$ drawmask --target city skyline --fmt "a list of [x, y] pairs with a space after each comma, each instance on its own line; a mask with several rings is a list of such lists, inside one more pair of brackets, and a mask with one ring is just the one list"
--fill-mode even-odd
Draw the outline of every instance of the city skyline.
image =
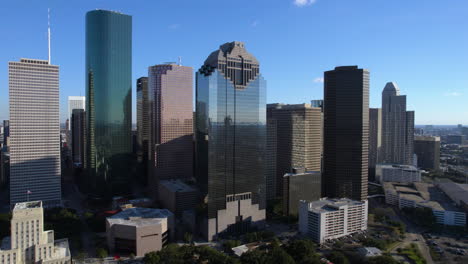
[[[53, 1], [44, 1], [40, 3], [29, 3], [25, 8], [22, 1], [4, 3], [6, 13], [0, 20], [8, 21], [15, 14], [14, 10], [21, 7], [22, 14], [30, 18], [6, 29], [7, 41], [3, 44], [5, 51], [0, 56], [4, 61], [15, 61], [22, 57], [47, 58], [47, 7], [51, 6], [52, 44], [52, 61], [62, 67], [60, 102], [61, 122], [65, 121], [67, 111], [66, 97], [85, 94], [84, 65], [84, 22], [82, 18], [87, 11], [97, 8], [118, 10], [135, 17], [132, 86], [134, 92], [136, 79], [144, 75], [148, 66], [168, 61], [177, 61], [178, 56], [182, 57], [182, 64], [196, 69], [203, 63], [203, 55], [210, 51], [207, 47], [235, 39], [246, 42], [259, 59], [264, 61], [263, 75], [269, 80], [269, 91], [266, 103], [308, 103], [311, 99], [322, 99], [323, 72], [336, 66], [349, 65], [359, 65], [374, 72], [370, 87], [370, 107], [380, 107], [380, 91], [387, 81], [395, 81], [403, 88], [402, 93], [411, 98], [407, 108], [417, 111], [416, 124], [454, 125], [460, 123], [467, 125], [467, 111], [463, 104], [467, 96], [464, 92], [468, 86], [468, 79], [463, 79], [464, 68], [462, 62], [467, 60], [468, 54], [461, 49], [468, 40], [466, 36], [457, 35], [458, 47], [444, 41], [460, 28], [464, 28], [468, 21], [463, 18], [461, 10], [468, 4], [458, 0], [448, 7], [436, 1], [427, 1], [422, 9], [417, 3], [385, 3], [388, 13], [370, 1], [352, 3], [332, 1], [318, 1], [314, 4], [300, 7], [291, 0], [263, 6], [261, 1], [252, 5], [252, 10], [232, 22], [226, 19], [224, 25], [229, 28], [238, 27], [235, 31], [214, 36], [201, 32], [203, 36], [197, 44], [189, 40], [199, 35], [192, 32], [192, 27], [198, 28], [200, 22], [191, 14], [187, 14], [176, 21], [167, 18], [167, 13], [178, 10], [175, 3], [149, 3], [145, 8], [120, 1], [103, 1], [99, 3], [92, 1], [65, 4]], [[351, 32], [363, 37], [345, 47], [338, 44], [350, 35], [340, 28], [339, 22], [330, 21], [329, 15], [344, 12], [349, 5], [357, 5], [356, 11], [362, 5], [364, 9], [351, 17], [345, 14], [344, 19], [353, 18], [349, 23], [357, 28]], [[7, 72], [0, 72], [0, 119], [8, 119], [7, 98]], [[215, 11], [226, 7], [225, 2], [217, 6], [208, 1], [204, 3], [185, 3], [190, 7]], [[157, 51], [142, 38], [148, 37], [149, 43], [156, 38], [145, 33], [149, 30], [163, 38], [173, 40], [166, 43], [158, 42]], [[274, 50], [277, 58], [287, 64], [299, 64], [293, 69], [277, 68], [270, 54]], [[363, 22], [374, 18], [376, 26], [383, 30], [370, 35], [370, 29], [361, 29]], [[152, 19], [151, 12], [163, 13], [160, 19]], [[437, 16], [431, 20], [424, 15], [437, 11]], [[323, 35], [324, 41], [313, 41], [317, 34]], [[37, 47], [28, 46], [29, 40], [38, 43]], [[325, 56], [330, 49], [335, 50], [332, 56]], [[419, 30], [417, 36], [411, 35], [415, 28]], [[285, 16], [275, 21], [276, 14]], [[401, 38], [407, 46], [397, 43]], [[410, 14], [422, 19], [417, 22]], [[285, 36], [285, 40], [278, 38], [278, 34]], [[294, 16], [293, 21], [283, 19]], [[135, 124], [136, 111], [132, 111]], [[270, 13], [272, 18], [266, 16], [262, 13]], [[444, 50], [443, 58], [438, 50]], [[134, 97], [132, 108], [136, 109]], [[432, 42], [426, 43], [430, 35]], [[395, 41], [385, 42], [392, 37]], [[190, 41], [191, 47], [184, 45]], [[286, 86], [289, 93], [283, 92]], [[436, 104], [441, 107], [429, 107]], [[285, 21], [285, 25], [277, 24]], [[431, 58], [434, 63], [428, 63]]]

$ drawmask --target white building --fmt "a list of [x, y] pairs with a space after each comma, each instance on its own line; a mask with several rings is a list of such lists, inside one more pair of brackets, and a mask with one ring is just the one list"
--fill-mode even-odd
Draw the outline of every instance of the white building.
[[[423, 207], [430, 208], [435, 216], [437, 223], [445, 225], [464, 226], [466, 225], [466, 214], [453, 205], [452, 201], [446, 199], [439, 189], [434, 185], [426, 183], [403, 183], [387, 182], [383, 184], [384, 188], [386, 203], [392, 205], [400, 207], [398, 208], [412, 207], [410, 208]], [[439, 197], [436, 201], [432, 197]]]
[[421, 182], [421, 171], [414, 166], [408, 165], [386, 164], [376, 164], [376, 181], [380, 183], [387, 182]]
[[51, 65], [48, 60], [21, 59], [20, 62], [9, 62], [9, 93], [10, 115], [10, 201], [12, 206], [17, 203], [32, 200], [42, 200], [45, 206], [55, 206], [61, 204], [61, 179], [59, 101], [59, 66]]
[[68, 96], [68, 111], [69, 127], [66, 129], [70, 130], [71, 128], [71, 120], [72, 114], [74, 109], [81, 109], [85, 110], [85, 96]]
[[43, 231], [44, 226], [42, 202], [38, 201], [15, 204], [11, 222], [11, 237], [3, 239], [0, 251], [0, 264], [27, 264], [31, 263], [52, 264], [66, 264], [71, 263], [68, 239], [54, 240], [54, 230]]
[[334, 239], [367, 229], [368, 217], [368, 201], [356, 201], [345, 198], [337, 199], [322, 198], [322, 199], [313, 202], [301, 201], [299, 211], [299, 231], [304, 234], [308, 235], [311, 239], [318, 243], [322, 243], [329, 239]]

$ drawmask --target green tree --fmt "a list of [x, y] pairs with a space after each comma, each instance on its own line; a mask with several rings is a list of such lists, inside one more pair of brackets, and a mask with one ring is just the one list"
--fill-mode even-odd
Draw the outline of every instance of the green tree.
[[349, 264], [349, 261], [346, 256], [342, 253], [338, 251], [332, 251], [327, 257], [332, 263], [337, 264]]
[[285, 248], [286, 252], [291, 256], [293, 257], [296, 262], [299, 262], [309, 257], [314, 257], [315, 255], [315, 251], [316, 245], [312, 242], [309, 240], [295, 240], [288, 244]]
[[146, 253], [143, 259], [143, 262], [146, 264], [159, 264], [160, 262], [160, 257], [157, 252], [148, 252], [150, 253]]
[[191, 233], [187, 232], [184, 234], [184, 242], [187, 243], [192, 243], [193, 235]]
[[103, 259], [107, 257], [108, 257], [108, 253], [107, 250], [106, 250], [102, 248], [97, 248], [96, 251], [96, 255], [99, 259]]
[[228, 253], [232, 253], [232, 248], [236, 247], [242, 244], [241, 243], [239, 240], [228, 240], [223, 243], [223, 248], [224, 252]]
[[296, 263], [292, 257], [284, 250], [280, 247], [276, 247], [272, 250], [271, 255], [269, 255], [267, 259], [267, 263], [289, 264], [294, 264]]
[[83, 262], [84, 260], [87, 256], [88, 255], [84, 252], [79, 252], [74, 258], [75, 260], [79, 262]]
[[398, 262], [390, 256], [386, 255], [381, 255], [383, 256], [370, 257], [367, 259], [366, 264], [398, 264]]
[[242, 254], [242, 256], [240, 258], [242, 264], [267, 264], [267, 255], [263, 252], [259, 250], [253, 250]]

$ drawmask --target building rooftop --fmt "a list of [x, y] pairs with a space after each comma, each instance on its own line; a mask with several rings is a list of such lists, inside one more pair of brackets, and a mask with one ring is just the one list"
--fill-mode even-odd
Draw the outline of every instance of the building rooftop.
[[416, 167], [411, 165], [391, 164], [378, 164], [375, 166], [381, 167], [379, 168], [392, 169], [400, 169], [406, 171], [418, 171], [420, 170]]
[[362, 247], [364, 248], [359, 248], [358, 251], [362, 256], [369, 257], [378, 256], [382, 255], [382, 251], [379, 249], [375, 247]]
[[164, 180], [159, 183], [168, 189], [173, 192], [195, 192], [196, 190], [195, 188], [187, 184], [180, 180]]
[[282, 177], [292, 177], [299, 176], [310, 175], [314, 175], [321, 174], [321, 172], [319, 171], [304, 171], [306, 172], [292, 173], [287, 173]]
[[415, 136], [414, 138], [415, 142], [416, 140], [421, 141], [440, 141], [440, 137], [436, 136], [425, 136], [417, 135], [419, 136]]
[[345, 206], [349, 206], [362, 205], [364, 202], [348, 199], [350, 198], [336, 198], [332, 199], [326, 198], [320, 198], [322, 199], [316, 201], [310, 202], [308, 204], [308, 210], [317, 213], [336, 211], [340, 209]]
[[32, 201], [30, 202], [16, 203], [14, 208], [13, 211], [20, 210], [36, 208], [42, 208], [42, 201]]
[[169, 210], [165, 209], [141, 208], [128, 208], [114, 215], [107, 218], [107, 221], [112, 224], [119, 224], [135, 226], [141, 226], [152, 225], [161, 221], [162, 220], [174, 216]]
[[459, 204], [462, 202], [466, 204], [468, 204], [468, 184], [460, 184], [452, 182], [448, 182], [444, 183], [438, 183], [437, 186], [447, 194], [455, 203]]

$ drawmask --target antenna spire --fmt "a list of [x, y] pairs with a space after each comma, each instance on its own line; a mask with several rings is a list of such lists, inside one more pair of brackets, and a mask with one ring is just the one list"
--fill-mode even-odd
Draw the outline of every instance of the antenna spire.
[[51, 39], [50, 22], [50, 8], [48, 8], [48, 61], [50, 65], [51, 63]]
[[182, 59], [180, 55], [178, 58], [178, 62], [179, 66], [182, 66]]

